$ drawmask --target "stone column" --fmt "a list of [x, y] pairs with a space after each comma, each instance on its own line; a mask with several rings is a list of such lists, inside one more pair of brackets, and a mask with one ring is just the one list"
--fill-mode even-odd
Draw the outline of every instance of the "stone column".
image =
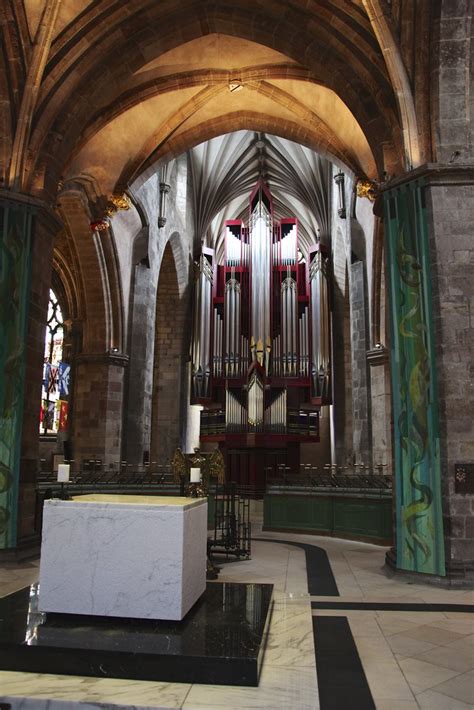
[[371, 427], [369, 407], [369, 387], [368, 368], [366, 356], [368, 345], [368, 334], [367, 307], [364, 264], [361, 260], [352, 264], [350, 268], [351, 347], [352, 379], [352, 410], [353, 432], [353, 450], [357, 462], [362, 462], [370, 465], [372, 461], [371, 448]]
[[[474, 239], [473, 235], [474, 213], [474, 171], [472, 166], [428, 165], [424, 171], [426, 183], [425, 194], [428, 218], [432, 266], [433, 315], [439, 399], [440, 439], [442, 486], [447, 577], [454, 583], [474, 578], [474, 332]], [[460, 466], [465, 472], [465, 480], [456, 480], [456, 472]]]
[[392, 446], [391, 423], [391, 401], [390, 370], [388, 352], [384, 346], [381, 345], [367, 352], [367, 359], [370, 370], [371, 419], [373, 472], [386, 474], [392, 472]]
[[347, 264], [342, 232], [339, 228], [335, 233], [333, 239], [333, 302], [332, 313], [333, 383], [333, 404], [330, 409], [331, 458], [336, 457], [332, 462], [341, 465], [345, 465], [348, 459], [352, 459], [352, 413], [351, 409], [352, 387], [350, 344], [350, 314], [349, 291]]
[[[474, 176], [471, 166], [428, 164], [401, 179], [385, 194], [386, 232], [389, 249], [390, 305], [392, 327], [391, 348], [396, 500], [396, 555], [387, 557], [388, 563], [412, 572], [422, 572], [433, 580], [453, 584], [461, 584], [474, 578], [473, 484], [474, 438], [473, 338], [472, 307], [474, 296], [472, 265], [474, 258], [472, 227], [474, 216]], [[462, 487], [456, 479], [456, 471], [460, 466], [466, 473]]]
[[130, 321], [130, 362], [127, 380], [127, 404], [125, 414], [124, 440], [123, 457], [130, 463], [143, 463], [144, 451], [150, 453], [151, 418], [153, 376], [155, 305], [155, 289], [152, 283], [152, 273], [149, 267], [140, 262], [135, 268], [135, 275], [133, 287], [133, 302]]
[[84, 459], [100, 459], [106, 468], [121, 460], [121, 445], [124, 385], [125, 370], [128, 364], [128, 356], [113, 353], [95, 354], [82, 354], [75, 359], [75, 375], [76, 379], [74, 417], [72, 425], [73, 429], [73, 454], [76, 467], [81, 465]]
[[161, 264], [156, 303], [156, 327], [154, 348], [151, 449], [151, 460], [165, 465], [169, 463], [177, 446], [186, 447], [186, 417], [189, 394], [187, 376], [191, 330], [190, 287], [184, 287], [178, 283], [178, 271], [182, 276], [184, 269], [177, 267], [170, 243], [167, 244]]
[[[2, 347], [6, 348], [6, 366], [2, 376], [0, 418], [5, 436], [12, 413], [16, 420], [14, 437], [18, 443], [13, 445], [9, 459], [2, 462], [2, 480], [0, 493], [3, 525], [0, 534], [0, 547], [8, 554], [19, 557], [35, 554], [39, 548], [39, 532], [36, 528], [36, 481], [39, 453], [39, 419], [46, 316], [51, 279], [52, 252], [55, 235], [62, 226], [52, 211], [42, 202], [30, 197], [2, 191], [0, 195], [2, 214], [2, 259], [6, 265], [4, 287], [1, 298], [5, 311], [1, 317]], [[21, 284], [20, 262], [24, 262], [26, 282], [25, 289]], [[16, 310], [24, 313], [23, 324], [17, 322]], [[20, 303], [26, 297], [26, 304]]]

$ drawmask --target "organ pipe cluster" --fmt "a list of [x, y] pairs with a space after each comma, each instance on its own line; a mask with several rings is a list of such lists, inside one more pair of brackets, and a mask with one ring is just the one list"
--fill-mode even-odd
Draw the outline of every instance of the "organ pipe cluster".
[[232, 219], [225, 224], [223, 263], [216, 263], [214, 251], [204, 248], [197, 268], [195, 290], [195, 316], [192, 353], [193, 401], [204, 405], [202, 421], [206, 422], [205, 435], [212, 434], [213, 421], [221, 438], [246, 433], [283, 437], [316, 437], [316, 423], [320, 407], [331, 402], [331, 325], [328, 253], [318, 244], [303, 259], [298, 244], [298, 220], [293, 217], [276, 222], [273, 217], [272, 198], [267, 186], [260, 180], [250, 197], [248, 223]]

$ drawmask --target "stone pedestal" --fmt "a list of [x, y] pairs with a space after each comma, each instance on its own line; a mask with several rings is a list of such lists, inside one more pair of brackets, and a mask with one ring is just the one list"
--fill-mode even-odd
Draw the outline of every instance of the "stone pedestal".
[[53, 499], [45, 501], [40, 573], [40, 610], [48, 612], [149, 619], [181, 620], [206, 589], [207, 500], [175, 497], [93, 494], [74, 498], [69, 501]]

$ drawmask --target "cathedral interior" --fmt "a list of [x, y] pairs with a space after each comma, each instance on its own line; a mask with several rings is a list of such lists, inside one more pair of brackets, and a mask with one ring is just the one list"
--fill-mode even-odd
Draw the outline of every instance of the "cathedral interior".
[[[320, 708], [324, 710], [460, 710], [474, 707], [474, 355], [474, 128], [474, 0], [163, 0], [2, 0], [0, 14], [0, 706], [7, 709], [130, 708]], [[93, 557], [92, 596], [101, 553], [70, 520], [98, 506], [103, 553], [115, 538], [113, 573], [148, 581], [166, 565], [151, 553], [164, 546], [169, 556], [179, 533], [150, 535], [134, 548], [126, 504], [146, 521], [163, 498], [172, 520], [196, 520], [207, 499], [207, 525], [202, 552], [208, 579], [205, 594], [172, 628], [146, 625], [143, 616], [118, 612], [129, 582], [104, 582], [110, 606], [44, 607], [51, 581], [73, 569], [82, 581]], [[203, 522], [183, 527], [189, 538], [170, 557], [185, 570]], [[200, 613], [202, 637], [190, 653], [189, 628]], [[73, 578], [63, 596], [75, 597]], [[53, 530], [52, 515], [65, 511]]]

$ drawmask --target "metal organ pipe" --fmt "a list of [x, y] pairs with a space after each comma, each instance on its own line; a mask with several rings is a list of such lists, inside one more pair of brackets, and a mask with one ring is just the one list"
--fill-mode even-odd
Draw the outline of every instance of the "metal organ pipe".
[[285, 296], [286, 294], [286, 290], [284, 284], [282, 284], [281, 314], [281, 327], [282, 349], [282, 374], [286, 376], [286, 360], [287, 338], [287, 319], [286, 300]]
[[235, 432], [242, 431], [243, 425], [243, 407], [234, 395], [228, 389], [226, 392], [226, 430], [230, 432]]
[[296, 354], [297, 350], [296, 331], [296, 321], [297, 317], [296, 304], [296, 282], [291, 277], [287, 277], [282, 283], [281, 292], [281, 320], [282, 342], [283, 375], [292, 375], [296, 374]]
[[293, 279], [292, 282], [290, 292], [290, 303], [291, 309], [290, 313], [291, 331], [291, 374], [296, 376], [296, 357], [297, 351], [296, 328], [297, 313], [296, 304], [296, 283]]
[[304, 360], [303, 355], [303, 317], [301, 317], [298, 322], [299, 332], [300, 355], [299, 368], [299, 372], [301, 376], [303, 373], [303, 364]]
[[234, 349], [234, 363], [235, 361], [234, 369], [235, 375], [240, 375], [240, 287], [237, 282], [236, 282], [234, 299], [235, 297], [234, 318], [234, 333], [233, 337]]
[[286, 389], [278, 394], [272, 403], [266, 410], [265, 427], [266, 429], [275, 433], [284, 433], [286, 428]]
[[232, 230], [227, 226], [226, 235], [226, 260], [227, 266], [232, 267], [240, 266], [241, 258], [241, 240], [233, 234]]
[[223, 320], [220, 316], [219, 319], [219, 341], [218, 345], [219, 349], [219, 376], [222, 376], [222, 354], [223, 332]]
[[212, 268], [206, 257], [202, 254], [199, 265], [199, 274], [196, 284], [196, 297], [198, 325], [195, 329], [195, 335], [193, 345], [193, 375], [194, 393], [197, 398], [208, 397], [211, 371], [211, 362], [210, 358], [211, 352], [210, 332], [212, 285]]
[[235, 308], [235, 292], [232, 285], [230, 285], [233, 281], [229, 281], [229, 315], [228, 319], [229, 339], [228, 358], [229, 356], [229, 375], [234, 375], [234, 353], [233, 342], [234, 330]]
[[232, 278], [226, 283], [225, 300], [225, 312], [226, 346], [225, 354], [226, 364], [226, 375], [233, 376], [238, 374], [237, 364], [239, 359], [240, 345], [240, 285], [236, 279]]
[[218, 316], [217, 311], [215, 308], [213, 311], [213, 375], [217, 377], [217, 347], [218, 327], [217, 322], [218, 324]]
[[296, 264], [296, 229], [294, 225], [293, 225], [288, 233], [281, 240], [281, 266], [290, 266]]
[[309, 344], [310, 334], [310, 312], [308, 307], [305, 314], [305, 330], [306, 352], [306, 376], [309, 376], [310, 372], [310, 348]]
[[307, 376], [308, 370], [308, 349], [307, 326], [307, 307], [305, 307], [300, 319], [300, 374], [303, 376]]
[[251, 272], [252, 276], [251, 283], [251, 333], [256, 343], [256, 357], [260, 364], [263, 365], [265, 343], [270, 335], [270, 292], [269, 285], [271, 277], [271, 225], [270, 218], [263, 204], [259, 201], [257, 210], [252, 216], [251, 243]]

